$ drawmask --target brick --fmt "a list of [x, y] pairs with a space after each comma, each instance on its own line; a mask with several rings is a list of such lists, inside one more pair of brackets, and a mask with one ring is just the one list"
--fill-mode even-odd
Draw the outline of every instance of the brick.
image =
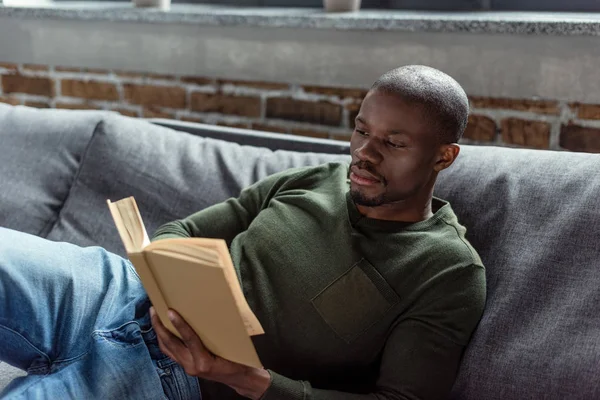
[[119, 100], [119, 95], [116, 85], [111, 83], [94, 81], [75, 80], [67, 79], [61, 81], [61, 93], [63, 96], [76, 97], [85, 99], [115, 101]]
[[539, 149], [547, 149], [549, 145], [550, 133], [550, 124], [545, 122], [524, 120], [515, 118], [508, 118], [501, 121], [502, 139], [504, 143]]
[[134, 79], [143, 78], [146, 76], [144, 74], [139, 72], [121, 71], [114, 71], [115, 75], [121, 78], [130, 78]]
[[54, 68], [55, 72], [63, 72], [80, 73], [84, 73], [101, 74], [106, 75], [110, 74], [110, 70], [100, 69], [91, 68], [75, 67], [57, 66]]
[[[215, 125], [229, 127], [247, 129], [249, 129], [250, 125], [250, 123], [234, 123], [222, 122], [218, 122], [213, 125]], [[204, 120], [199, 118], [189, 117], [181, 117], [182, 122], [183, 121], [197, 123], [202, 123], [206, 124], [207, 122]]]
[[17, 99], [13, 97], [8, 97], [0, 96], [0, 103], [3, 103], [11, 105], [17, 105], [21, 104], [20, 100]]
[[328, 132], [312, 130], [308, 129], [292, 129], [290, 134], [309, 137], [316, 138], [320, 138], [325, 139], [329, 138], [329, 134]]
[[238, 96], [218, 94], [204, 93], [195, 92], [191, 96], [191, 109], [200, 112], [213, 112], [225, 114], [252, 117], [260, 117], [261, 113], [261, 100], [259, 97], [245, 96]]
[[99, 109], [99, 107], [91, 105], [92, 104], [82, 103], [56, 103], [54, 108], [61, 109], [82, 110], [95, 110]]
[[82, 68], [82, 72], [94, 74], [100, 74], [107, 75], [111, 73], [111, 71], [105, 69], [89, 68]]
[[528, 111], [543, 114], [559, 115], [560, 111], [558, 102], [554, 101], [541, 100], [521, 99], [493, 98], [472, 96], [469, 98], [472, 108], [483, 108], [506, 109], [521, 111]]
[[221, 122], [217, 122], [216, 125], [227, 127], [238, 128], [245, 129], [249, 129], [249, 123], [235, 123]]
[[323, 94], [321, 95], [336, 96], [342, 98], [356, 98], [361, 99], [365, 97], [368, 91], [368, 90], [361, 88], [344, 88], [334, 87], [312, 86], [303, 86], [304, 91], [308, 93]]
[[137, 111], [130, 110], [121, 108], [116, 108], [111, 111], [115, 111], [121, 114], [122, 115], [130, 117], [139, 117], [139, 115]]
[[289, 89], [290, 85], [285, 83], [281, 83], [258, 81], [232, 80], [227, 80], [219, 79], [218, 82], [219, 85], [233, 85], [237, 86], [253, 88], [267, 90], [285, 90]]
[[584, 152], [600, 153], [600, 128], [590, 128], [572, 124], [571, 124], [561, 126], [561, 130], [559, 142], [561, 148], [573, 151]]
[[185, 83], [188, 83], [203, 86], [203, 85], [207, 85], [215, 83], [215, 80], [213, 79], [202, 77], [197, 77], [187, 76], [185, 77], [181, 77], [181, 81]]
[[314, 102], [299, 100], [288, 98], [280, 98], [275, 97], [267, 99], [266, 118], [274, 118], [291, 120], [316, 124], [321, 125], [339, 126], [341, 122], [342, 108], [340, 105], [333, 104], [326, 102]]
[[346, 109], [348, 109], [348, 126], [353, 130], [354, 130], [355, 124], [355, 120], [358, 114], [360, 109], [361, 103], [353, 103], [346, 105]]
[[186, 93], [185, 89], [179, 87], [125, 84], [124, 89], [125, 97], [130, 103], [147, 106], [155, 106], [173, 108], [186, 108]]
[[140, 79], [144, 79], [167, 80], [172, 81], [176, 80], [176, 77], [172, 75], [157, 74], [151, 73], [138, 72], [122, 71], [115, 71], [115, 74], [119, 77], [123, 78]]
[[252, 123], [251, 125], [251, 129], [259, 131], [262, 131], [278, 133], [288, 133], [289, 129], [289, 128], [283, 126], [277, 125], [273, 125], [262, 123]]
[[18, 65], [17, 64], [9, 63], [0, 63], [0, 68], [2, 68], [11, 71], [17, 71], [18, 67]]
[[600, 105], [592, 104], [577, 104], [577, 117], [581, 119], [592, 119], [596, 120], [600, 119]]
[[349, 142], [351, 139], [351, 134], [332, 134], [331, 137], [334, 140], [345, 141]]
[[161, 110], [154, 108], [146, 109], [145, 107], [142, 112], [143, 117], [146, 118], [159, 118], [174, 119], [176, 115], [172, 112]]
[[56, 71], [54, 72], [82, 72], [82, 68], [74, 67], [70, 67], [56, 66], [54, 70]]
[[200, 118], [194, 117], [187, 117], [185, 116], [180, 118], [181, 121], [183, 121], [197, 123], [206, 123], [206, 121]]
[[47, 71], [49, 70], [49, 66], [45, 65], [31, 64], [23, 64], [23, 66], [22, 66], [24, 70], [37, 71]]
[[483, 142], [489, 142], [495, 139], [497, 129], [496, 124], [492, 119], [484, 116], [478, 115], [469, 115], [468, 119], [468, 123], [464, 132], [463, 137], [466, 139]]
[[45, 102], [26, 101], [24, 103], [25, 106], [37, 108], [50, 108], [50, 107], [49, 103]]
[[1, 78], [4, 93], [22, 93], [52, 97], [54, 94], [54, 83], [50, 78], [28, 77], [16, 74], [18, 75], [3, 75]]

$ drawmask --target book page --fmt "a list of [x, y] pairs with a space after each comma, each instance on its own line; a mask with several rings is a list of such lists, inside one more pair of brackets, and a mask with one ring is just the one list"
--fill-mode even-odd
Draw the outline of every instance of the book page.
[[146, 258], [155, 277], [168, 307], [177, 311], [195, 331], [209, 351], [223, 358], [242, 364], [260, 368], [262, 367], [254, 346], [247, 333], [229, 284], [225, 276], [224, 269], [218, 266], [210, 266], [198, 263], [197, 259], [184, 255], [178, 255], [172, 252], [154, 248], [146, 251]]
[[227, 247], [225, 241], [221, 239], [193, 238], [182, 238], [180, 239], [167, 239], [154, 242], [147, 249], [150, 251], [156, 249], [172, 252], [178, 252], [181, 254], [202, 259], [202, 254], [207, 255], [206, 251], [211, 251], [215, 258], [214, 263], [223, 269], [227, 281], [229, 285], [236, 304], [249, 336], [264, 334], [264, 330], [258, 319], [249, 307], [242, 290]]
[[237, 305], [245, 325], [248, 334], [251, 336], [264, 334], [264, 330], [258, 319], [249, 306], [245, 298], [226, 244], [224, 240], [215, 243], [217, 248], [221, 256], [221, 260], [224, 268], [225, 276], [232, 290]]
[[135, 201], [133, 197], [128, 197], [113, 203], [109, 199], [107, 202], [109, 209], [114, 221], [129, 258], [141, 280], [145, 290], [161, 321], [170, 331], [179, 336], [172, 324], [167, 316], [168, 308], [154, 276], [148, 264], [142, 249], [149, 243], [149, 239]]
[[172, 252], [181, 255], [185, 255], [209, 264], [213, 266], [220, 266], [220, 254], [212, 248], [191, 246], [186, 238], [178, 238], [176, 239], [172, 238], [170, 239], [164, 239], [151, 244], [147, 248], [147, 250], [159, 249]]
[[173, 333], [181, 338], [179, 334], [168, 318], [168, 307], [154, 275], [144, 253], [129, 253], [129, 258], [141, 280], [144, 288], [155, 310], [164, 326]]
[[150, 241], [136, 203], [133, 197], [128, 197], [115, 202], [107, 201], [108, 206], [127, 253], [137, 253], [150, 243]]

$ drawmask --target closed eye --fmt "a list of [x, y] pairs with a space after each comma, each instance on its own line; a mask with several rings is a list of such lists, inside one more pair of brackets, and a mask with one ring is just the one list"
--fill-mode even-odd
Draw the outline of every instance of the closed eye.
[[355, 128], [355, 130], [359, 135], [363, 136], [367, 136], [368, 134], [364, 131], [357, 128]]
[[405, 145], [392, 142], [388, 142], [388, 146], [389, 145], [394, 148], [401, 148], [406, 147]]

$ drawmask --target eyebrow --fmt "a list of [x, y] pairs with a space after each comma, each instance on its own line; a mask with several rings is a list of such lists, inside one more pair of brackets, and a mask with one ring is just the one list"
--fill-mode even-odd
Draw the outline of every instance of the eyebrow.
[[[399, 135], [410, 136], [409, 134], [402, 130], [390, 130], [386, 132], [390, 135]], [[362, 118], [358, 116], [355, 119], [356, 122], [359, 122], [365, 125], [368, 125], [368, 123]]]

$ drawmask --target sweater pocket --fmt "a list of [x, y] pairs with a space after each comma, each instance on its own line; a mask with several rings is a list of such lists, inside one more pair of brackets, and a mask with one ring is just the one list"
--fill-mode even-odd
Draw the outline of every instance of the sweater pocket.
[[390, 309], [399, 302], [399, 297], [383, 277], [368, 261], [363, 258], [355, 264], [347, 271], [330, 284], [311, 300], [313, 305], [324, 320], [336, 334], [349, 344], [383, 318]]

